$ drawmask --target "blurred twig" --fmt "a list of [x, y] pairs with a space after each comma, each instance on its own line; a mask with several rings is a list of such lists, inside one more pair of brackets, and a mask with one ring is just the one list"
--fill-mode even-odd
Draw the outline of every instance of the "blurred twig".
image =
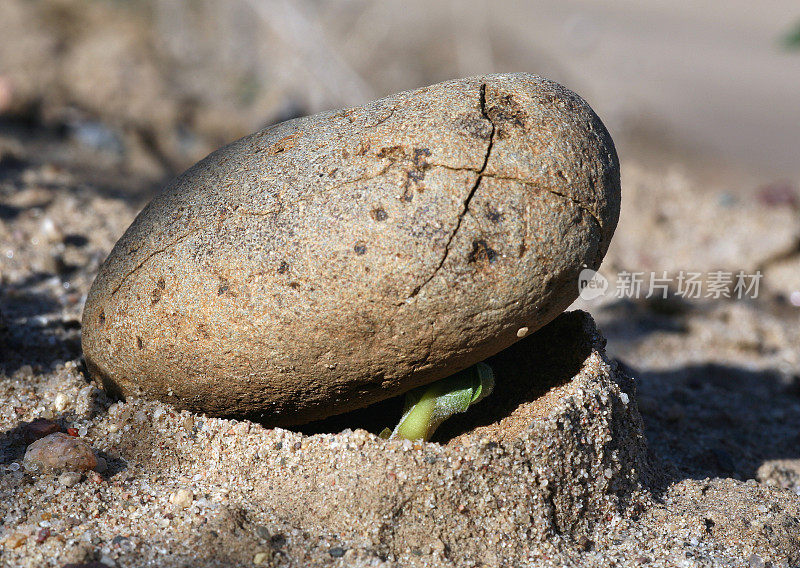
[[374, 98], [372, 90], [356, 71], [345, 61], [337, 56], [336, 46], [331, 45], [322, 29], [302, 13], [296, 4], [287, 0], [244, 0], [261, 19], [271, 32], [289, 47], [292, 52], [296, 53], [301, 64], [328, 93], [332, 103], [337, 106], [358, 104]]

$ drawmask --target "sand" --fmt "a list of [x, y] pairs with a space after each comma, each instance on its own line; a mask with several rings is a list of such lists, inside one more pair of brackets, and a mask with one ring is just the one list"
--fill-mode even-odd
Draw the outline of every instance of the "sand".
[[[74, 145], [32, 131], [7, 129], [2, 138], [2, 297], [1, 466], [3, 564], [11, 566], [55, 566], [92, 560], [111, 566], [345, 565], [350, 566], [497, 566], [511, 564], [596, 566], [621, 565], [786, 566], [800, 563], [800, 463], [796, 451], [800, 421], [797, 370], [798, 320], [784, 296], [768, 287], [761, 299], [662, 305], [654, 302], [606, 300], [590, 306], [610, 347], [582, 312], [572, 312], [523, 342], [517, 355], [492, 363], [507, 375], [520, 374], [467, 415], [443, 426], [433, 444], [387, 443], [374, 436], [394, 412], [389, 403], [375, 413], [358, 413], [295, 431], [265, 428], [254, 422], [202, 417], [145, 400], [112, 401], [88, 381], [79, 345], [81, 305], [99, 263], [142, 203], [105, 181]], [[101, 473], [26, 472], [21, 463], [29, 438], [25, 424], [37, 418], [49, 419], [85, 440], [108, 465]], [[629, 165], [626, 187], [691, 195], [699, 190], [690, 171], [671, 187], [642, 165]], [[610, 253], [609, 266], [624, 262], [650, 210], [640, 208], [638, 216], [623, 215], [619, 243]], [[648, 238], [667, 239], [658, 229]], [[704, 193], [700, 203], [716, 202]]]
[[[766, 45], [783, 20], [771, 11], [700, 12], [664, 19], [662, 7], [648, 11], [606, 10], [602, 19], [588, 8], [536, 9], [541, 33], [530, 34], [524, 19], [497, 9], [488, 66], [548, 73], [586, 95], [613, 128], [622, 163], [623, 208], [620, 224], [601, 272], [614, 288], [620, 271], [763, 271], [759, 297], [675, 299], [628, 299], [613, 294], [573, 304], [572, 311], [529, 339], [526, 351], [494, 361], [512, 377], [470, 413], [443, 425], [431, 444], [385, 442], [374, 436], [399, 412], [399, 400], [297, 430], [270, 429], [253, 422], [192, 415], [155, 402], [110, 400], [88, 380], [80, 349], [80, 316], [87, 291], [103, 259], [142, 206], [165, 180], [225, 141], [258, 128], [262, 122], [352, 100], [367, 93], [356, 84], [319, 85], [308, 61], [289, 58], [271, 35], [252, 54], [277, 67], [284, 55], [286, 81], [244, 103], [243, 59], [226, 64], [224, 45], [186, 44], [209, 61], [202, 71], [180, 64], [180, 30], [168, 28], [171, 45], [157, 49], [148, 22], [108, 3], [8, 2], [2, 5], [3, 69], [0, 80], [0, 213], [0, 565], [5, 566], [238, 566], [799, 566], [800, 555], [800, 299], [800, 196], [791, 166], [792, 71], [798, 63]], [[402, 5], [364, 11], [352, 28], [334, 4], [320, 14], [331, 36], [353, 36], [343, 51], [382, 93], [452, 77], [451, 46], [439, 36], [440, 22], [454, 17], [447, 7], [423, 15]], [[22, 459], [33, 438], [54, 428], [81, 439], [102, 459], [99, 472], [26, 471]], [[706, 73], [701, 64], [683, 65], [686, 56], [714, 44], [715, 70], [732, 64], [743, 73]], [[677, 147], [669, 147], [661, 122], [645, 123], [646, 99], [676, 131]], [[736, 53], [745, 23], [760, 41], [747, 59]], [[658, 38], [701, 29], [677, 50], [660, 47]], [[721, 116], [705, 113], [687, 83], [706, 93]], [[655, 62], [642, 73], [626, 65], [628, 51]], [[710, 161], [698, 148], [715, 146], [731, 163]], [[481, 45], [471, 45], [465, 61], [479, 61]], [[775, 104], [761, 104], [763, 90], [775, 93]], [[84, 26], [47, 27], [60, 18]], [[630, 120], [643, 137], [624, 136]], [[656, 34], [631, 34], [628, 29], [661, 30]], [[586, 13], [600, 34], [584, 27]]]

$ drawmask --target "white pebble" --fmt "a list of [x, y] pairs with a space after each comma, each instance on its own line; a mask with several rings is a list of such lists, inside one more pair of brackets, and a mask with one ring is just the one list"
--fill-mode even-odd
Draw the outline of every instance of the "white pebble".
[[256, 565], [265, 565], [270, 564], [272, 556], [271, 552], [259, 552], [254, 556], [253, 563]]
[[81, 474], [77, 472], [65, 472], [58, 477], [58, 481], [62, 486], [69, 487], [73, 487], [79, 482], [81, 478]]
[[526, 336], [529, 332], [529, 328], [527, 327], [522, 327], [518, 329], [516, 334], [518, 338], [522, 338]]
[[53, 405], [56, 411], [61, 412], [66, 409], [69, 402], [68, 396], [64, 393], [59, 392], [55, 397]]
[[620, 398], [623, 403], [623, 404], [627, 405], [629, 402], [629, 397], [626, 392], [621, 392], [620, 394]]
[[50, 217], [45, 217], [43, 221], [41, 222], [40, 227], [41, 232], [47, 237], [53, 239], [58, 236], [58, 232], [53, 221]]
[[177, 507], [182, 508], [186, 508], [190, 506], [192, 502], [194, 497], [192, 491], [185, 489], [179, 489], [170, 496], [169, 501]]

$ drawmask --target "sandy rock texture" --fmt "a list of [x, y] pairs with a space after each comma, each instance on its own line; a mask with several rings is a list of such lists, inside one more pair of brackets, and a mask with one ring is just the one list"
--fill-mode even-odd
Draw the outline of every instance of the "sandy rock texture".
[[577, 297], [577, 275], [583, 267], [598, 268], [616, 226], [620, 203], [619, 168], [614, 145], [600, 120], [581, 98], [556, 83], [528, 74], [505, 74], [452, 81], [396, 95], [362, 106], [282, 123], [242, 139], [214, 153], [177, 178], [145, 208], [111, 252], [89, 293], [81, 328], [88, 370], [113, 394], [150, 396], [212, 415], [256, 415], [269, 424], [297, 424], [362, 407], [448, 375], [488, 357], [552, 320]]

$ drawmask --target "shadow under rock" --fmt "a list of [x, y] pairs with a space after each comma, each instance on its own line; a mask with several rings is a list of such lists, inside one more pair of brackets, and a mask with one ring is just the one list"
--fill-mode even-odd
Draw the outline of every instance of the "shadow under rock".
[[[466, 413], [456, 415], [442, 424], [433, 437], [432, 441], [443, 443], [480, 426], [488, 426], [508, 416], [521, 404], [535, 400], [552, 388], [568, 381], [578, 373], [591, 351], [591, 338], [585, 334], [585, 321], [588, 315], [580, 310], [563, 314], [541, 329], [486, 360], [494, 371], [496, 382], [493, 394]], [[393, 428], [402, 416], [404, 394], [372, 405], [368, 407], [301, 426], [296, 429], [306, 434], [329, 433], [339, 432], [347, 428], [361, 428], [376, 434], [385, 428]]]
[[627, 368], [627, 374], [636, 378], [640, 397], [639, 404], [649, 448], [673, 470], [665, 473], [675, 481], [686, 478], [732, 477], [744, 480], [754, 478], [758, 467], [766, 460], [800, 458], [800, 376], [789, 382], [776, 370], [753, 370], [731, 365], [708, 363], [664, 371], [639, 371]]
[[676, 296], [665, 298], [654, 297], [647, 299], [635, 300], [624, 298], [605, 306], [596, 314], [598, 326], [606, 337], [621, 341], [639, 341], [654, 333], [661, 332], [681, 334], [688, 332], [688, 326], [683, 316], [698, 308]]

